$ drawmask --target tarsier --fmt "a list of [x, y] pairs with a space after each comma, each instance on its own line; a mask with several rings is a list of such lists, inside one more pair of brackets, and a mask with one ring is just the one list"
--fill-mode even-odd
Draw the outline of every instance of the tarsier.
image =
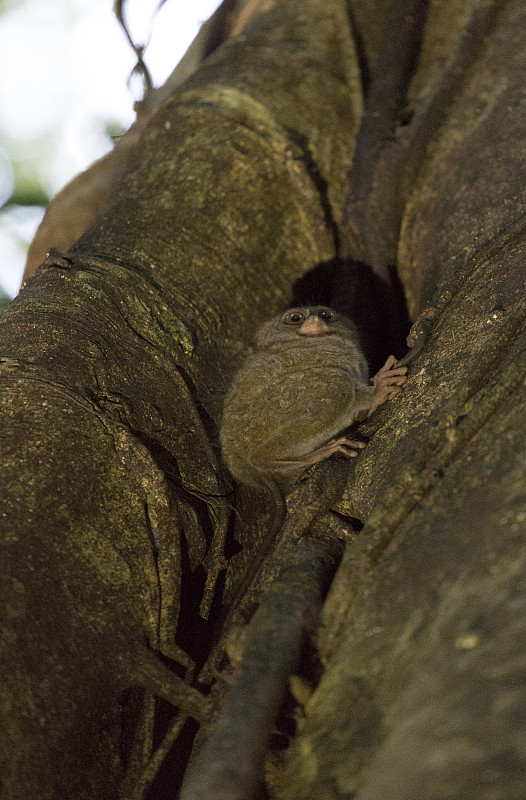
[[399, 393], [407, 378], [405, 366], [393, 367], [397, 360], [391, 355], [369, 384], [367, 365], [359, 343], [356, 327], [350, 319], [324, 306], [292, 308], [266, 322], [258, 332], [255, 351], [238, 371], [225, 400], [220, 437], [224, 460], [232, 475], [241, 483], [270, 491], [276, 502], [276, 516], [236, 594], [235, 601], [241, 598], [258, 571], [283, 522], [286, 510], [284, 496], [304, 469], [338, 453], [354, 458], [365, 443], [345, 435], [345, 430], [364, 412], [371, 413], [379, 405]]

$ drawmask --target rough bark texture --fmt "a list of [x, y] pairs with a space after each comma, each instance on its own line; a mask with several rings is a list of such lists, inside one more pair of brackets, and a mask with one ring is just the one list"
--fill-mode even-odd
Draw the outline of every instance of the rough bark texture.
[[[521, 798], [526, 796], [524, 745], [525, 707], [524, 641], [526, 500], [525, 411], [526, 337], [524, 287], [524, 149], [516, 144], [523, 139], [526, 13], [522, 2], [500, 4], [493, 29], [463, 80], [461, 90], [430, 146], [405, 212], [399, 251], [399, 268], [413, 317], [431, 303], [437, 314], [430, 340], [397, 404], [378, 413], [390, 418], [357, 463], [347, 510], [369, 519], [356, 544], [349, 548], [330, 592], [320, 644], [327, 671], [307, 708], [307, 719], [295, 746], [283, 792], [283, 798], [355, 798], [362, 800]], [[436, 81], [453, 50], [468, 6], [436, 3], [431, 8], [422, 69]], [[451, 22], [447, 35], [439, 34], [443, 12]], [[425, 85], [418, 73], [414, 83]]]
[[[196, 718], [208, 710], [191, 691], [182, 698], [180, 676], [191, 682], [194, 662], [204, 659], [217, 609], [218, 576], [225, 572], [225, 537], [233, 496], [220, 467], [216, 430], [225, 389], [259, 322], [286, 304], [294, 280], [316, 264], [334, 256], [334, 222], [327, 216], [332, 203], [341, 210], [361, 101], [351, 39], [342, 2], [299, 2], [268, 3], [260, 16], [256, 5], [241, 38], [216, 52], [190, 82], [163, 103], [143, 129], [141, 140], [127, 160], [131, 167], [92, 226], [66, 258], [52, 253], [0, 319], [2, 423], [2, 687], [2, 798], [116, 798], [126, 762], [131, 763], [124, 784], [129, 797], [135, 796], [163, 725], [152, 723], [152, 694], [168, 699]], [[263, 520], [255, 503], [245, 506], [239, 532], [247, 559]], [[134, 685], [146, 691], [125, 694], [129, 724], [122, 726], [122, 691]]]
[[[151, 115], [128, 159], [129, 167], [98, 216], [66, 258], [52, 255], [0, 318], [0, 372], [2, 472], [2, 705], [2, 800], [109, 797], [141, 800], [173, 742], [163, 778], [149, 792], [152, 800], [175, 796], [197, 725], [186, 717], [210, 721], [211, 702], [190, 688], [214, 641], [213, 630], [265, 526], [265, 503], [247, 491], [234, 496], [220, 463], [216, 434], [224, 391], [258, 324], [286, 304], [298, 280], [338, 254], [338, 232], [362, 105], [359, 61], [367, 78], [375, 59], [388, 3], [328, 0], [246, 2], [231, 39]], [[526, 538], [524, 222], [524, 104], [526, 13], [522, 0], [433, 0], [430, 7], [420, 63], [410, 90], [415, 112], [406, 132], [420, 150], [402, 177], [403, 217], [397, 264], [413, 319], [432, 305], [433, 328], [402, 395], [362, 427], [372, 440], [355, 464], [337, 512], [367, 521], [358, 538], [352, 535], [326, 604], [317, 643], [325, 670], [286, 757], [268, 763], [272, 794], [285, 800], [440, 800], [519, 800], [524, 797]], [[473, 28], [484, 31], [454, 82], [448, 70]], [[394, 186], [387, 170], [386, 184], [373, 187], [381, 213]], [[228, 526], [234, 502], [242, 519]], [[473, 24], [488, 12], [486, 28]], [[183, 709], [176, 713], [157, 696]]]

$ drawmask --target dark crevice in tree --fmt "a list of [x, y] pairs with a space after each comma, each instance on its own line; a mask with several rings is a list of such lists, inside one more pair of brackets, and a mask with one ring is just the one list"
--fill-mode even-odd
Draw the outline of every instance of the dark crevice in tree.
[[188, 489], [184, 484], [177, 461], [171, 452], [166, 449], [158, 440], [151, 436], [147, 436], [143, 432], [130, 428], [131, 433], [145, 446], [155, 463], [166, 477], [168, 484], [176, 497], [191, 507], [198, 518], [202, 532], [205, 536], [208, 544], [212, 541], [214, 534], [214, 527], [211, 519], [208, 503], [215, 499], [221, 499], [224, 495], [215, 496]]
[[[326, 221], [332, 230], [337, 256], [329, 262], [318, 265], [295, 284], [292, 304], [307, 304], [315, 302], [330, 305], [351, 317], [357, 326], [364, 352], [372, 373], [377, 371], [391, 352], [400, 357], [406, 352], [405, 341], [410, 325], [404, 293], [393, 262], [384, 264], [379, 271], [374, 268], [375, 256], [370, 247], [370, 213], [368, 207], [369, 197], [375, 188], [376, 172], [381, 153], [394, 136], [395, 124], [402, 114], [410, 82], [418, 60], [428, 5], [428, 0], [415, 0], [408, 6], [406, 0], [393, 0], [385, 27], [375, 69], [370, 82], [367, 66], [363, 81], [367, 90], [364, 115], [359, 132], [350, 176], [349, 193], [341, 231], [335, 225], [323, 180], [312, 163], [306, 165], [324, 203]], [[358, 52], [362, 64], [366, 66], [364, 53], [358, 36]], [[349, 9], [351, 29], [356, 32], [356, 23]], [[392, 204], [396, 202], [394, 186]], [[349, 228], [355, 238], [349, 239]]]
[[388, 142], [394, 138], [396, 125], [406, 104], [409, 87], [418, 61], [428, 9], [428, 0], [392, 0], [379, 47], [377, 60], [365, 98], [365, 108], [358, 136], [350, 177], [350, 185], [344, 225], [348, 220], [361, 224], [360, 235], [361, 245], [367, 245], [367, 220], [362, 214], [360, 219], [354, 218], [353, 205], [365, 202], [374, 185], [374, 175], [382, 151]]
[[224, 800], [235, 797], [259, 797], [263, 783], [263, 763], [276, 718], [286, 693], [288, 677], [299, 662], [305, 640], [315, 626], [322, 602], [342, 553], [341, 543], [328, 535], [322, 526], [321, 534], [302, 537], [284, 561], [278, 574], [268, 588], [248, 628], [242, 660], [236, 672], [235, 681], [226, 698], [212, 733], [194, 760], [186, 776], [181, 795], [182, 800], [200, 800], [205, 797]]
[[318, 264], [306, 273], [294, 283], [290, 301], [290, 305], [307, 306], [314, 304], [331, 306], [336, 268], [338, 261], [336, 257], [329, 261]]
[[[363, 261], [385, 278], [394, 267], [402, 216], [411, 190], [414, 186], [425, 154], [440, 130], [466, 76], [483, 53], [489, 38], [509, 0], [497, 0], [491, 3], [482, 2], [476, 6], [450, 60], [443, 71], [439, 82], [413, 110], [405, 107], [407, 92], [416, 66], [424, 29], [428, 0], [414, 0], [410, 5], [404, 0], [393, 0], [366, 102], [350, 175], [350, 186], [342, 227], [342, 248], [344, 255]], [[395, 129], [401, 124], [403, 135]]]
[[220, 453], [218, 426], [216, 422], [210, 415], [200, 400], [199, 393], [196, 389], [190, 376], [184, 368], [179, 363], [177, 367], [179, 374], [185, 383], [196, 411], [200, 419], [209, 441], [211, 445], [215, 450], [218, 455], [218, 464], [219, 462], [219, 451]]
[[410, 322], [403, 290], [395, 270], [390, 270], [390, 282], [381, 279], [366, 263], [342, 258], [336, 258], [317, 265], [294, 284], [291, 305], [323, 304], [331, 306], [352, 318], [358, 328], [362, 347], [372, 374], [376, 373], [391, 352], [401, 357], [406, 349], [405, 341], [410, 327]]
[[[178, 795], [184, 776], [187, 764], [191, 754], [199, 725], [192, 719], [187, 719], [175, 741], [165, 757], [146, 795], [145, 800], [174, 800]], [[159, 745], [173, 720], [173, 707], [162, 701], [158, 701], [156, 716], [155, 745]]]
[[335, 271], [332, 305], [352, 318], [358, 329], [362, 346], [372, 374], [376, 373], [391, 352], [400, 358], [406, 351], [405, 340], [410, 328], [410, 322], [404, 292], [395, 269], [390, 268], [388, 281], [378, 276], [367, 263], [343, 258], [338, 261]]
[[363, 529], [364, 525], [363, 521], [357, 518], [342, 514], [338, 512], [333, 510], [332, 512], [336, 518], [340, 519], [350, 526], [357, 534]]
[[349, 2], [346, 5], [346, 11], [357, 57], [358, 65], [359, 69], [363, 95], [365, 96], [369, 89], [371, 77], [371, 71], [365, 48], [364, 40], [352, 9]]
[[[378, 370], [389, 354], [394, 353], [400, 358], [405, 352], [405, 339], [409, 330], [409, 319], [403, 290], [398, 278], [393, 257], [378, 264], [377, 251], [383, 247], [377, 240], [383, 238], [382, 221], [377, 218], [383, 209], [370, 208], [370, 199], [376, 188], [378, 166], [384, 150], [394, 138], [395, 126], [402, 113], [412, 77], [418, 61], [429, 0], [392, 0], [371, 79], [364, 77], [365, 92], [365, 108], [357, 139], [349, 181], [349, 191], [341, 228], [341, 251], [333, 266], [331, 305], [350, 316], [359, 330], [362, 346], [373, 374]], [[382, 201], [388, 206], [398, 202], [395, 196], [398, 186], [386, 187], [391, 195]], [[357, 30], [352, 14], [350, 25]]]
[[123, 690], [121, 697], [121, 714], [120, 759], [123, 765], [127, 765], [131, 757], [135, 739], [135, 733], [139, 724], [144, 703], [145, 689], [141, 687], [134, 687]]
[[334, 218], [331, 204], [329, 198], [327, 182], [323, 176], [310, 150], [309, 143], [306, 135], [296, 130], [289, 128], [285, 128], [287, 134], [291, 140], [299, 149], [301, 153], [300, 158], [303, 162], [306, 170], [319, 195], [321, 207], [324, 215], [325, 223], [333, 239], [335, 252], [338, 253], [340, 249], [340, 235], [338, 226]]
[[181, 553], [181, 598], [175, 640], [192, 659], [198, 665], [206, 656], [210, 638], [210, 622], [203, 619], [199, 612], [206, 579], [206, 572], [202, 566], [198, 566], [192, 570], [190, 562], [186, 539], [183, 534], [180, 539]]

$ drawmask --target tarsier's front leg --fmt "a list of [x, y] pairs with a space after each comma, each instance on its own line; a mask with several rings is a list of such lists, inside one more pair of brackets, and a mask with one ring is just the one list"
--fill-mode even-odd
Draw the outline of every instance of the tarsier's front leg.
[[387, 400], [394, 398], [401, 390], [403, 385], [407, 379], [407, 366], [391, 368], [398, 360], [392, 355], [390, 355], [383, 366], [372, 379], [374, 388], [373, 397], [373, 403], [367, 415], [372, 414], [375, 409]]
[[[341, 453], [349, 457], [356, 457], [359, 450], [365, 447], [365, 442], [354, 439], [344, 435], [331, 440], [309, 453], [295, 458], [271, 461], [269, 468], [285, 472], [303, 469], [316, 464], [328, 458], [336, 453]], [[372, 403], [368, 412], [368, 416], [381, 404], [397, 395], [401, 390], [407, 379], [407, 366], [392, 368], [398, 361], [392, 354], [372, 379], [373, 386], [372, 397]], [[364, 391], [371, 392], [370, 388]]]

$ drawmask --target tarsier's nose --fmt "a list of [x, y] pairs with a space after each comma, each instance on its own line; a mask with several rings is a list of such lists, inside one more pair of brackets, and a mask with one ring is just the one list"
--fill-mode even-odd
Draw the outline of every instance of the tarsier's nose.
[[327, 334], [329, 331], [327, 324], [317, 316], [308, 316], [298, 330], [298, 334], [306, 336], [319, 336]]

